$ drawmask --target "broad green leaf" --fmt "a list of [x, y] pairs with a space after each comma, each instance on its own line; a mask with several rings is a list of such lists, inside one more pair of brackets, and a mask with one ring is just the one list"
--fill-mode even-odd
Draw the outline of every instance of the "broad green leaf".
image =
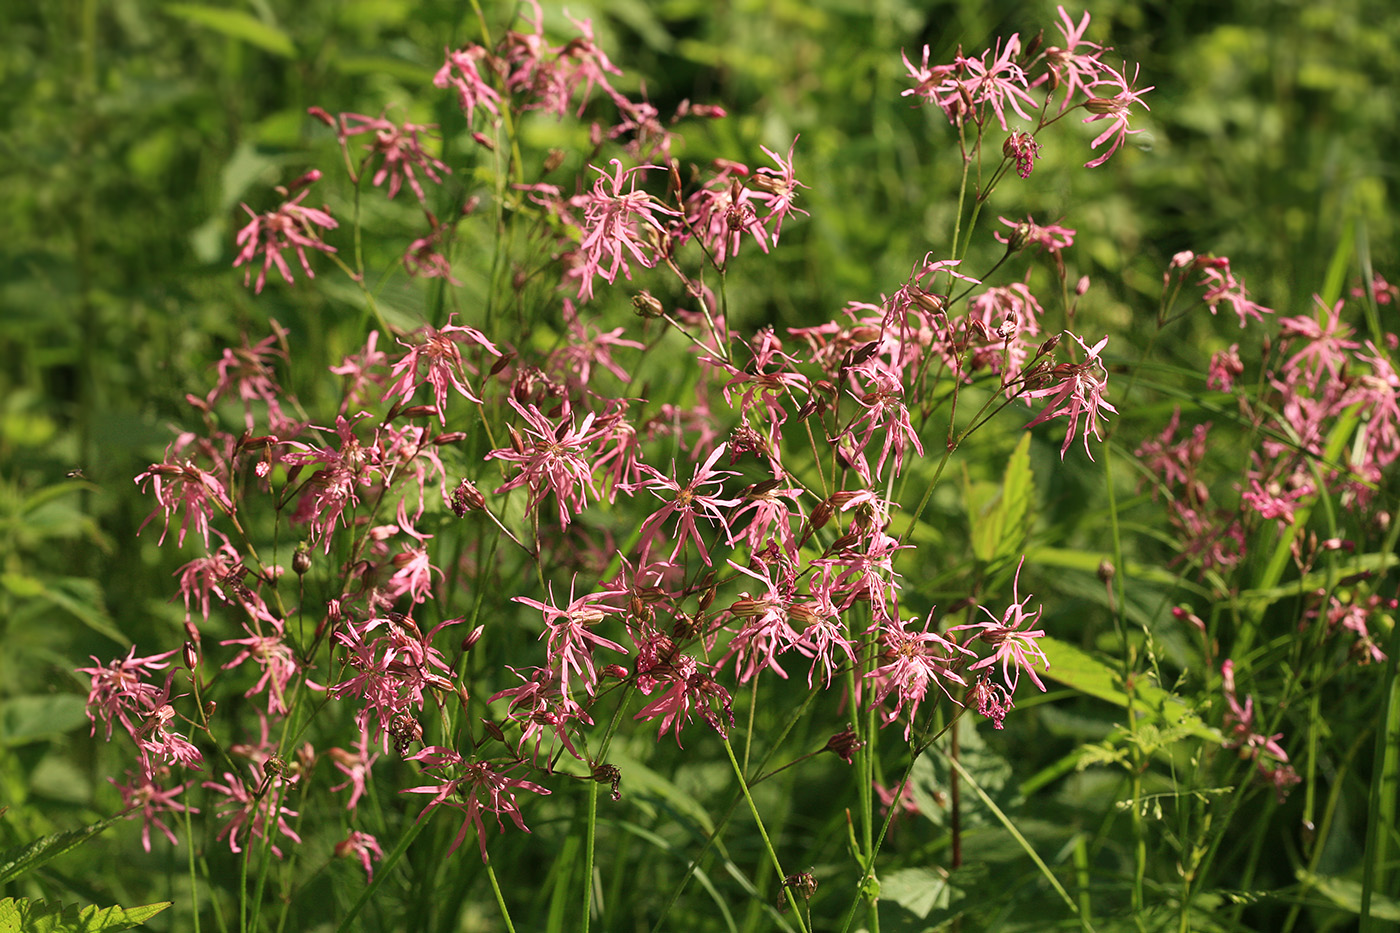
[[0, 933], [113, 933], [139, 926], [171, 905], [170, 901], [130, 908], [116, 906], [105, 908], [91, 906], [80, 909], [75, 905], [67, 906], [19, 898], [0, 899]]
[[170, 14], [191, 23], [209, 28], [226, 36], [246, 42], [267, 52], [287, 58], [295, 57], [296, 50], [292, 39], [283, 31], [258, 19], [243, 11], [189, 4], [170, 4], [164, 8]]
[[[1045, 635], [1037, 641], [1049, 660], [1049, 667], [1041, 676], [1058, 682], [1079, 692], [1102, 700], [1123, 709], [1127, 708], [1129, 700], [1119, 673], [1076, 647]], [[1151, 717], [1152, 721], [1168, 730], [1177, 729], [1214, 743], [1222, 743], [1223, 737], [1218, 730], [1206, 724], [1182, 702], [1142, 674], [1133, 688], [1132, 706], [1135, 712]]]
[[973, 552], [979, 561], [989, 564], [1018, 555], [1022, 549], [1029, 526], [1031, 498], [1034, 490], [1033, 475], [1030, 465], [1030, 434], [1024, 432], [1006, 464], [1001, 487], [997, 489], [989, 484], [965, 484]]
[[55, 694], [9, 697], [0, 711], [0, 747], [12, 747], [55, 737], [87, 723], [83, 698], [73, 694]]

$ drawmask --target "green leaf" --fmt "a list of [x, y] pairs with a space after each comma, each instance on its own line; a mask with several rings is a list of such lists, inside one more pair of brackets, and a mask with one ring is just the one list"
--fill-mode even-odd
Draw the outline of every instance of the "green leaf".
[[92, 906], [80, 909], [75, 904], [66, 908], [61, 905], [25, 899], [7, 898], [0, 900], [0, 933], [103, 933], [130, 929], [143, 924], [149, 919], [170, 906], [169, 901], [132, 908], [113, 907], [103, 908]]
[[9, 697], [0, 713], [0, 747], [10, 748], [29, 743], [53, 738], [87, 723], [84, 699], [72, 694], [55, 694]]
[[90, 839], [124, 817], [123, 813], [75, 830], [45, 836], [26, 845], [10, 849], [0, 854], [0, 883], [4, 883], [38, 867]]
[[23, 599], [44, 601], [72, 615], [89, 628], [125, 647], [132, 643], [113, 623], [103, 603], [101, 588], [96, 580], [77, 577], [63, 577], [46, 580], [20, 573], [0, 573], [0, 584], [12, 594]]
[[[1118, 672], [1074, 646], [1045, 635], [1036, 641], [1049, 660], [1049, 668], [1042, 674], [1042, 678], [1054, 680], [1081, 693], [1097, 698], [1123, 709], [1129, 706], [1129, 697]], [[1223, 743], [1223, 737], [1218, 730], [1204, 723], [1186, 704], [1151, 681], [1146, 674], [1141, 674], [1133, 687], [1132, 706], [1135, 713], [1148, 716], [1152, 722], [1169, 730], [1177, 730], [1214, 743]]]
[[1030, 434], [1024, 432], [1006, 464], [1001, 487], [997, 491], [988, 484], [965, 484], [973, 551], [978, 560], [988, 564], [1017, 556], [1023, 547], [1029, 528], [1031, 498], [1034, 490], [1034, 479], [1030, 464]]
[[189, 4], [170, 4], [164, 8], [170, 14], [191, 23], [209, 28], [226, 36], [246, 42], [267, 52], [287, 58], [293, 58], [297, 52], [292, 39], [283, 31], [259, 20], [246, 12]]
[[[1315, 875], [1299, 870], [1298, 879], [1308, 885], [1335, 905], [1352, 913], [1361, 914], [1362, 886], [1359, 882], [1336, 877]], [[1374, 892], [1370, 898], [1369, 915], [1372, 919], [1389, 922], [1400, 922], [1400, 901]]]

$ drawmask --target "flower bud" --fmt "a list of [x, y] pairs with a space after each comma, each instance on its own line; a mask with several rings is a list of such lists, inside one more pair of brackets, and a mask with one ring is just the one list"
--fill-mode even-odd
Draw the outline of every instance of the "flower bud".
[[1013, 253], [1021, 251], [1028, 244], [1033, 229], [1029, 223], [1021, 222], [1015, 229], [1009, 237], [1007, 241], [1007, 253]]
[[461, 644], [461, 649], [464, 653], [470, 651], [480, 639], [484, 631], [484, 625], [477, 625], [463, 640]]
[[615, 766], [607, 763], [595, 766], [592, 771], [593, 780], [599, 783], [606, 783], [611, 785], [611, 799], [615, 802], [621, 799], [619, 787], [621, 778], [620, 770]]
[[303, 541], [298, 544], [295, 550], [292, 561], [292, 567], [295, 573], [300, 577], [304, 576], [311, 568], [312, 564], [312, 559], [310, 547], [307, 543]]
[[832, 752], [849, 765], [853, 763], [853, 755], [866, 744], [848, 724], [845, 730], [832, 736], [822, 750]]
[[197, 668], [198, 662], [198, 653], [194, 643], [186, 641], [183, 646], [183, 659], [185, 666], [188, 670], [193, 671]]
[[632, 302], [637, 314], [642, 317], [653, 319], [662, 317], [664, 313], [664, 305], [648, 291], [644, 290], [633, 297]]
[[474, 485], [464, 478], [452, 495], [450, 506], [455, 515], [459, 518], [464, 517], [467, 512], [485, 509], [485, 501], [484, 496]]
[[505, 739], [504, 733], [498, 724], [493, 721], [489, 720], [483, 718], [481, 721], [487, 734], [498, 741], [504, 743]]

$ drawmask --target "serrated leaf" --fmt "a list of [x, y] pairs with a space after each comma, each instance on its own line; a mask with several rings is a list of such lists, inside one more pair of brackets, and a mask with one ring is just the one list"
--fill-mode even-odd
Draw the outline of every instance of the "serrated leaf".
[[45, 836], [26, 845], [10, 849], [0, 855], [0, 883], [5, 883], [41, 865], [88, 840], [123, 818], [124, 814], [114, 816], [78, 829]]
[[245, 12], [190, 4], [169, 4], [164, 9], [169, 13], [188, 22], [206, 27], [229, 37], [244, 41], [267, 52], [291, 59], [296, 53], [295, 44], [285, 32], [260, 20]]
[[107, 637], [120, 645], [127, 646], [132, 643], [113, 623], [102, 601], [102, 590], [95, 580], [75, 577], [63, 577], [46, 580], [25, 574], [6, 573], [0, 575], [0, 585], [14, 595], [23, 599], [43, 601], [70, 614], [92, 630]]
[[139, 926], [171, 905], [170, 901], [131, 908], [114, 907], [102, 908], [91, 906], [80, 909], [75, 905], [67, 906], [25, 899], [7, 898], [0, 900], [0, 933], [114, 933]]

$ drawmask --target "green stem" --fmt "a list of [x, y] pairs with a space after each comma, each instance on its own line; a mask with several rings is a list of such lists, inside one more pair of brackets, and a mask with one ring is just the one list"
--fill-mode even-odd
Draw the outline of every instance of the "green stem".
[[726, 752], [763, 843], [777, 876], [778, 882], [792, 910], [799, 929], [807, 933], [808, 928], [803, 918], [803, 914], [791, 889], [782, 883], [785, 875], [762, 820], [757, 807], [751, 795], [747, 781], [735, 755], [728, 737], [724, 736], [723, 741]]

